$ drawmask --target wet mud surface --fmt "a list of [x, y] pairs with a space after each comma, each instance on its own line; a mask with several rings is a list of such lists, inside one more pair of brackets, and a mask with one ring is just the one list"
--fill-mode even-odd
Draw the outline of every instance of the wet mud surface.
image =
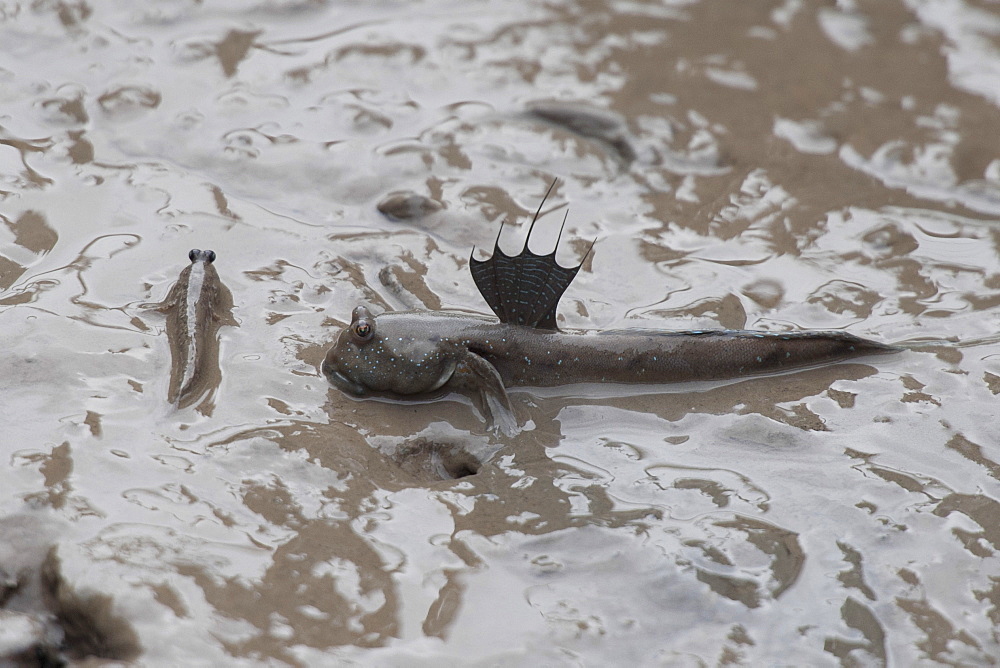
[[[1000, 654], [1000, 447], [996, 433], [1000, 374], [1000, 95], [997, 6], [976, 0], [700, 2], [128, 2], [0, 2], [0, 285], [2, 473], [0, 488], [0, 657], [23, 666], [106, 660], [151, 664], [580, 665], [993, 665]], [[375, 311], [423, 308], [489, 313], [468, 272], [471, 248], [489, 250], [504, 219], [501, 247], [511, 250], [554, 177], [553, 201], [570, 210], [559, 261], [571, 267], [598, 241], [559, 307], [565, 328], [837, 329], [910, 348], [901, 355], [735, 382], [633, 388], [589, 386], [510, 391], [522, 432], [510, 438], [489, 430], [471, 399], [455, 394], [428, 401], [357, 400], [329, 386], [318, 370], [331, 338], [359, 303]], [[193, 248], [214, 249], [218, 276], [232, 296], [231, 323], [212, 332], [218, 370], [195, 406], [171, 404], [169, 319], [143, 304], [163, 302]], [[564, 207], [538, 223], [538, 249], [552, 247]]]

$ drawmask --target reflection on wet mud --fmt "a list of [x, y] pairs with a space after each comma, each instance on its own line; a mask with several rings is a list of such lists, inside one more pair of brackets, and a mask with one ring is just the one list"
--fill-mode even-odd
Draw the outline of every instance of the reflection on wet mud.
[[[995, 6], [977, 1], [589, 3], [426, 2], [422, 3], [134, 3], [7, 2], [1, 8], [0, 120], [0, 367], [4, 470], [0, 498], [0, 662], [26, 665], [133, 661], [170, 664], [559, 665], [994, 665], [1000, 652], [1000, 460], [994, 428], [1000, 381], [997, 326], [1000, 303], [1000, 159]], [[897, 357], [725, 384], [664, 386], [626, 395], [602, 386], [512, 391], [511, 404], [526, 428], [511, 439], [488, 431], [467, 398], [452, 394], [433, 402], [356, 401], [329, 387], [319, 369], [334, 332], [358, 302], [384, 309], [486, 310], [468, 279], [469, 248], [490, 248], [501, 221], [519, 227], [555, 177], [569, 209], [564, 266], [601, 240], [558, 312], [564, 328], [623, 329], [653, 320], [661, 328], [839, 329], [911, 347]], [[204, 412], [170, 405], [172, 356], [159, 316], [137, 306], [164, 296], [190, 248], [215, 248], [240, 327], [210, 325], [214, 375]]]
[[586, 138], [592, 139], [606, 146], [626, 165], [636, 160], [637, 154], [623, 118], [616, 113], [580, 104], [538, 101], [530, 104], [526, 112], [527, 116], [543, 120]]
[[[49, 226], [41, 213], [29, 210], [24, 212], [14, 221], [0, 214], [0, 218], [14, 237], [12, 243], [18, 247], [7, 247], [0, 256], [0, 290], [6, 290], [12, 286], [35, 260], [52, 250], [58, 239], [58, 234]], [[17, 303], [8, 301], [13, 297], [5, 294], [1, 303]]]

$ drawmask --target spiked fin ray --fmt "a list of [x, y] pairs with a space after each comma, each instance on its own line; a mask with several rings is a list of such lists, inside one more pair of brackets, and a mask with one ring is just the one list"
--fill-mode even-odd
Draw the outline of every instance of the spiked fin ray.
[[[470, 269], [477, 287], [489, 306], [502, 322], [549, 330], [557, 330], [556, 313], [559, 300], [577, 274], [582, 264], [572, 267], [564, 267], [558, 264], [555, 257], [559, 241], [551, 252], [544, 255], [536, 254], [528, 249], [531, 233], [546, 198], [543, 198], [529, 228], [528, 237], [520, 253], [512, 256], [499, 249], [499, 233], [490, 259], [480, 261], [470, 256]], [[554, 181], [545, 197], [553, 189]]]

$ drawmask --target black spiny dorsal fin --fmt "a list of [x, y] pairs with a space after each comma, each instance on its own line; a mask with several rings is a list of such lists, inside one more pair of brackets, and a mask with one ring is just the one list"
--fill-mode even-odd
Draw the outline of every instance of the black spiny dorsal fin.
[[470, 267], [473, 278], [484, 299], [502, 322], [542, 329], [557, 330], [556, 311], [559, 300], [578, 272], [582, 264], [569, 268], [558, 265], [555, 256], [566, 220], [565, 216], [554, 248], [549, 254], [541, 255], [531, 252], [528, 247], [533, 228], [541, 213], [542, 206], [557, 182], [553, 181], [533, 217], [524, 246], [519, 254], [514, 256], [507, 255], [499, 247], [499, 232], [491, 257], [486, 260], [478, 260], [470, 255]]

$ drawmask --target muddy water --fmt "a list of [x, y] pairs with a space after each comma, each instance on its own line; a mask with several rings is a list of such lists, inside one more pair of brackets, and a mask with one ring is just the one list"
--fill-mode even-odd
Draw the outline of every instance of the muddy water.
[[[23, 659], [100, 657], [158, 664], [227, 663], [434, 665], [991, 664], [1000, 652], [1000, 446], [996, 433], [1000, 387], [1000, 53], [1000, 12], [988, 2], [491, 2], [109, 2], [0, 3], [0, 308], [3, 483], [0, 487], [0, 652]], [[661, 327], [835, 328], [913, 348], [899, 356], [740, 382], [643, 389], [580, 387], [511, 393], [524, 432], [510, 439], [487, 430], [471, 401], [456, 395], [428, 402], [356, 401], [329, 387], [317, 370], [325, 349], [353, 307], [486, 310], [467, 272], [470, 247], [489, 247], [503, 217], [509, 249], [553, 177], [561, 180], [551, 204], [570, 208], [563, 262], [572, 262], [600, 239], [559, 311], [566, 328]], [[218, 275], [233, 295], [235, 324], [219, 326], [214, 394], [184, 410], [167, 402], [172, 353], [164, 314], [143, 305], [163, 301], [193, 248], [216, 250]], [[538, 245], [553, 241], [561, 214], [544, 219]]]

